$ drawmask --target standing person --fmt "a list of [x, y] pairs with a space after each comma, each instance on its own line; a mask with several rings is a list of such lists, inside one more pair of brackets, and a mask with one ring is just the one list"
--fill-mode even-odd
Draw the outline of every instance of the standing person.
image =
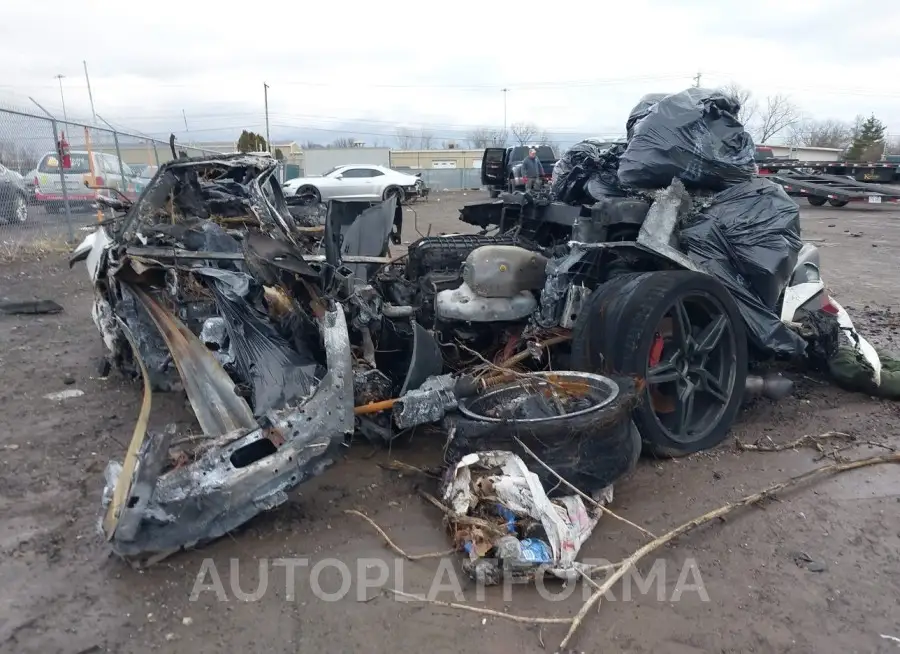
[[536, 156], [536, 150], [532, 147], [523, 163], [522, 174], [525, 179], [525, 192], [538, 189], [541, 187], [544, 170], [541, 162]]

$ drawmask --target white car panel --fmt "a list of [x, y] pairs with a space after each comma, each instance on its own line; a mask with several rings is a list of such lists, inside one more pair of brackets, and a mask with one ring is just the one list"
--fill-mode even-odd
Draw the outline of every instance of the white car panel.
[[331, 199], [356, 199], [379, 200], [383, 198], [385, 190], [391, 187], [408, 188], [413, 187], [420, 181], [418, 177], [399, 172], [383, 166], [363, 164], [340, 166], [319, 177], [308, 177], [289, 180], [283, 186], [286, 195], [295, 195], [302, 187], [313, 187], [318, 191], [322, 201], [326, 202]]

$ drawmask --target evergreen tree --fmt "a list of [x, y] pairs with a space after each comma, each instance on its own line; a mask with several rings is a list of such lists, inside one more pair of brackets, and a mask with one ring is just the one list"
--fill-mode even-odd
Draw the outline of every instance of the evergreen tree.
[[884, 151], [885, 139], [885, 125], [873, 115], [863, 121], [855, 136], [852, 143], [846, 154], [846, 160], [851, 161], [870, 161], [879, 160]]
[[243, 153], [252, 152], [261, 152], [267, 150], [267, 144], [265, 138], [251, 131], [242, 130], [237, 143], [237, 147], [238, 151]]

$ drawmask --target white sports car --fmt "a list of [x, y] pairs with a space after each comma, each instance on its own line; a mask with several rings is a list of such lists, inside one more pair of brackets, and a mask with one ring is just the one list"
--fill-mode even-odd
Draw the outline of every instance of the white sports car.
[[291, 179], [283, 184], [283, 189], [286, 196], [297, 196], [305, 198], [309, 203], [326, 202], [331, 199], [353, 199], [382, 200], [395, 195], [401, 202], [411, 196], [418, 196], [424, 187], [424, 182], [419, 177], [396, 171], [386, 167], [377, 165], [360, 164], [337, 166], [320, 177], [310, 177]]

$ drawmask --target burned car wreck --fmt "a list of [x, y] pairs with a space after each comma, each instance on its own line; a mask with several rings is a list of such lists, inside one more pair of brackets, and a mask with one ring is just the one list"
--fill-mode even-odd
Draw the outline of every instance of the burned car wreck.
[[[684, 147], [695, 159], [654, 160], [669, 150], [647, 140], [657, 116], [650, 101], [631, 125], [631, 141], [600, 153], [585, 145], [558, 162], [551, 193], [513, 193], [462, 208], [460, 220], [482, 227], [482, 233], [423, 237], [392, 258], [390, 244], [399, 245], [403, 214], [393, 198], [382, 202], [329, 201], [322, 225], [302, 208], [288, 205], [274, 177], [275, 161], [250, 154], [180, 160], [165, 165], [124, 215], [96, 229], [74, 253], [71, 261], [84, 261], [96, 289], [93, 317], [105, 343], [108, 363], [143, 383], [144, 401], [125, 461], [108, 464], [102, 530], [116, 554], [142, 563], [218, 537], [285, 501], [289, 490], [326, 468], [355, 435], [383, 444], [420, 425], [440, 424], [445, 463], [451, 468], [478, 452], [534, 453], [583, 492], [597, 497], [635, 466], [641, 452], [674, 457], [711, 447], [724, 440], [747, 392], [785, 393], [751, 371], [751, 362], [773, 357], [833, 356], [840, 338], [868, 365], [875, 386], [881, 370], [877, 353], [853, 328], [848, 315], [824, 290], [815, 248], [801, 242], [796, 204], [752, 171], [752, 142], [720, 99], [701, 89], [670, 101], [696, 121], [725, 121], [734, 153], [725, 158], [722, 148]], [[149, 433], [147, 423], [153, 391], [185, 392], [203, 434]], [[722, 125], [698, 133], [719, 139]], [[548, 496], [562, 492], [547, 478]], [[628, 185], [617, 169], [626, 162]]]
[[[117, 554], [137, 560], [159, 558], [179, 549], [223, 535], [259, 512], [285, 502], [286, 491], [325, 468], [354, 431], [353, 371], [347, 317], [352, 314], [357, 333], [366, 331], [369, 307], [360, 299], [358, 311], [346, 313], [329, 289], [347, 301], [350, 279], [368, 269], [333, 263], [336, 247], [321, 247], [334, 225], [350, 227], [346, 245], [364, 249], [376, 223], [380, 229], [375, 255], [356, 259], [382, 261], [390, 238], [396, 239], [403, 217], [395, 203], [348, 203], [343, 207], [370, 226], [364, 233], [336, 210], [330, 225], [306, 224], [291, 213], [273, 176], [275, 162], [264, 157], [238, 155], [209, 159], [183, 159], [164, 166], [124, 216], [98, 228], [73, 254], [72, 262], [84, 260], [96, 290], [92, 315], [106, 347], [108, 363], [143, 381], [144, 399], [137, 427], [123, 464], [113, 462], [107, 467], [102, 530]], [[153, 390], [185, 392], [203, 434], [195, 437], [146, 431]]]

